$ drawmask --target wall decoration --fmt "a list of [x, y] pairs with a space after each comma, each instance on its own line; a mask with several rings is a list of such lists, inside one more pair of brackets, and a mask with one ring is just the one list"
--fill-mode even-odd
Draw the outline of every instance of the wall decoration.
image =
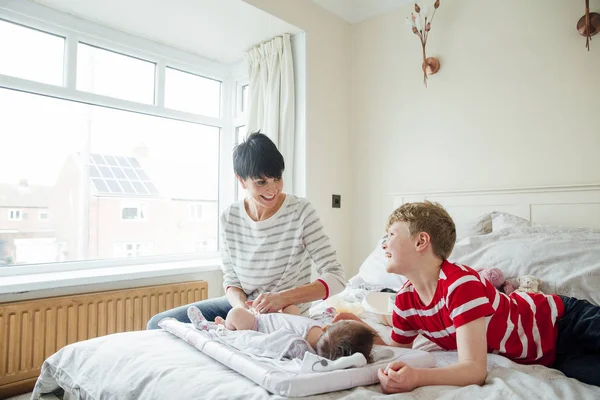
[[594, 12], [590, 14], [589, 7], [589, 0], [585, 0], [585, 15], [578, 20], [577, 25], [577, 29], [580, 34], [581, 35], [586, 37], [586, 48], [590, 51], [590, 45], [591, 37], [598, 33], [600, 30], [600, 14]]
[[426, 46], [431, 28], [431, 24], [434, 18], [436, 12], [440, 4], [440, 0], [436, 0], [433, 7], [433, 13], [429, 16], [429, 9], [426, 5], [420, 6], [416, 1], [414, 5], [414, 10], [408, 18], [407, 23], [412, 27], [412, 31], [420, 40], [422, 48], [423, 61], [422, 66], [424, 77], [424, 85], [427, 87], [428, 76], [436, 73], [440, 67], [440, 63], [438, 59], [434, 57], [427, 57], [426, 52]]

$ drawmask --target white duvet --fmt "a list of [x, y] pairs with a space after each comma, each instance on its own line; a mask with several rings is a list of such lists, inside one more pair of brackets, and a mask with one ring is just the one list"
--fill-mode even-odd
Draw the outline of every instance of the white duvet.
[[[32, 400], [38, 400], [41, 394], [63, 388], [69, 395], [68, 399], [100, 400], [169, 399], [187, 400], [208, 399], [276, 399], [284, 397], [272, 394], [252, 381], [190, 346], [185, 342], [165, 331], [155, 330], [115, 334], [69, 345], [47, 359], [44, 363], [32, 396]], [[490, 355], [488, 363], [489, 372], [484, 386], [453, 387], [433, 386], [419, 388], [409, 393], [393, 395], [385, 398], [398, 399], [565, 399], [600, 399], [600, 388], [587, 385], [566, 377], [560, 372], [540, 366], [524, 366], [516, 364], [500, 356]], [[377, 398], [382, 393], [378, 384], [309, 397], [313, 399], [343, 399], [356, 400]], [[457, 352], [443, 352], [435, 351], [431, 353], [436, 360], [437, 366], [445, 366], [457, 362]]]

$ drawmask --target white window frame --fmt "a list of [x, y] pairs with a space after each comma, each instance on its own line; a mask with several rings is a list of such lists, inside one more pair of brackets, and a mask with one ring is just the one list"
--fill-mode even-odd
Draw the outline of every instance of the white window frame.
[[[7, 215], [8, 220], [11, 221], [22, 221], [23, 219], [23, 211], [20, 209], [9, 209]], [[14, 213], [15, 214], [18, 213], [18, 217], [14, 217]]]
[[[18, 0], [8, 0], [0, 4], [0, 19], [65, 38], [65, 56], [63, 86], [56, 86], [0, 74], [0, 88], [8, 89], [93, 105], [216, 127], [220, 128], [219, 176], [232, 178], [219, 180], [219, 213], [235, 200], [236, 188], [232, 165], [232, 150], [235, 140], [234, 117], [235, 80], [233, 67], [142, 38], [102, 26], [35, 3]], [[156, 63], [155, 86], [155, 104], [151, 105], [76, 90], [77, 46], [79, 42]], [[221, 81], [221, 118], [215, 118], [164, 108], [164, 102], [166, 66], [201, 76]], [[215, 259], [219, 256], [218, 252], [213, 253], [154, 256], [128, 259], [124, 261], [111, 259], [71, 261], [62, 263], [34, 264], [0, 269], [0, 277], [45, 273], [130, 265]]]
[[[148, 217], [147, 210], [148, 212], [148, 208], [146, 203], [138, 203], [134, 204], [130, 203], [125, 203], [121, 208], [120, 217], [122, 221], [129, 222], [134, 222], [147, 221]], [[131, 219], [123, 218], [123, 210], [127, 208], [134, 208], [138, 211], [136, 217]]]

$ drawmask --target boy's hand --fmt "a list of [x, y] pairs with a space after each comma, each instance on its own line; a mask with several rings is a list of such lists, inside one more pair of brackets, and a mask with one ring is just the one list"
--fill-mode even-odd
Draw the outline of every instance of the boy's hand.
[[332, 322], [335, 323], [342, 320], [354, 320], [362, 322], [362, 321], [359, 317], [352, 313], [346, 312], [342, 312], [336, 314]]
[[379, 369], [378, 374], [382, 390], [385, 394], [408, 392], [413, 390], [419, 386], [417, 369], [416, 370], [402, 362], [393, 362], [388, 365], [385, 370]]

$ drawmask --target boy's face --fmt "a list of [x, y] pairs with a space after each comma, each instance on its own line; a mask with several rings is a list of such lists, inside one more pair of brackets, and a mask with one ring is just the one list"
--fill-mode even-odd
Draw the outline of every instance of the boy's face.
[[381, 246], [384, 249], [386, 258], [388, 258], [388, 264], [386, 269], [388, 273], [405, 274], [410, 269], [417, 254], [416, 245], [417, 238], [411, 238], [407, 223], [398, 221], [391, 225], [387, 232], [388, 236]]

